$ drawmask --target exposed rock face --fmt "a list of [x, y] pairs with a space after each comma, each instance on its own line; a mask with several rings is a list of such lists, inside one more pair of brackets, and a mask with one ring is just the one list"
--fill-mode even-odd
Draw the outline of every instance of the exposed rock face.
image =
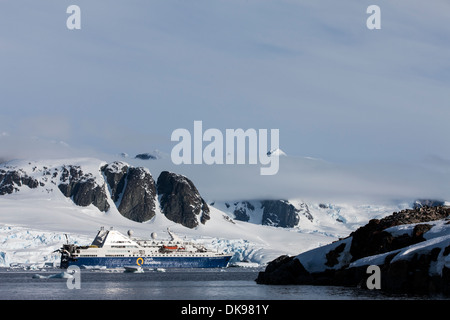
[[105, 185], [100, 186], [91, 173], [84, 173], [79, 166], [68, 165], [62, 167], [62, 171], [58, 187], [63, 194], [67, 197], [71, 197], [73, 199], [74, 203], [80, 206], [87, 206], [91, 204], [95, 206], [101, 211], [108, 211], [110, 207], [107, 201], [107, 196], [105, 188]]
[[[269, 263], [265, 271], [259, 274], [256, 282], [262, 284], [303, 284], [357, 286], [366, 287], [366, 281], [369, 276], [366, 272], [368, 265], [375, 264], [380, 267], [381, 289], [387, 292], [415, 294], [428, 294], [437, 293], [450, 295], [450, 269], [448, 264], [450, 251], [450, 238], [448, 233], [441, 230], [448, 230], [450, 207], [422, 207], [417, 209], [404, 210], [380, 220], [372, 220], [366, 225], [353, 232], [351, 236], [332, 244], [303, 253], [296, 257], [282, 256]], [[437, 236], [428, 240], [423, 236], [433, 228], [433, 223], [437, 223]], [[390, 227], [402, 225], [401, 229], [395, 230], [410, 230], [410, 234], [398, 232], [393, 234], [385, 230]], [[310, 272], [304, 267], [314, 265]]]
[[283, 255], [270, 262], [267, 266], [264, 272], [260, 272], [256, 281], [259, 284], [278, 284], [285, 285], [301, 283], [308, 284], [312, 282], [312, 278], [311, 276], [302, 265], [299, 260], [294, 257], [290, 257], [286, 255]]
[[399, 225], [425, 222], [438, 220], [446, 218], [450, 213], [450, 208], [444, 207], [422, 207], [417, 209], [406, 209], [399, 212], [395, 212], [391, 215], [380, 220], [376, 219], [370, 220], [368, 224], [358, 229], [350, 235], [354, 238], [353, 239], [350, 251], [353, 258], [352, 261], [356, 260], [362, 257], [383, 253], [407, 246], [425, 240], [422, 236], [424, 226], [418, 227], [419, 228], [412, 236], [404, 235], [397, 237], [392, 236], [389, 232], [383, 231], [388, 228]]
[[189, 228], [194, 228], [199, 225], [199, 220], [203, 224], [210, 219], [209, 213], [210, 211], [208, 206], [202, 198], [193, 183], [189, 179], [184, 176], [173, 173], [167, 171], [163, 171], [158, 178], [157, 183], [157, 191], [160, 198], [160, 203], [161, 209], [167, 218], [173, 221]]
[[128, 219], [138, 222], [144, 222], [149, 220], [155, 216], [156, 190], [154, 180], [150, 173], [145, 168], [139, 167], [131, 167], [121, 162], [114, 162], [102, 168], [104, 174], [111, 191], [111, 196], [115, 203], [120, 213]]
[[110, 188], [111, 197], [116, 204], [122, 194], [125, 185], [126, 177], [128, 170], [128, 166], [122, 162], [117, 161], [110, 164], [103, 166], [101, 169], [103, 173]]
[[313, 222], [314, 219], [311, 213], [307, 204], [305, 203], [299, 203], [299, 208], [298, 212], [312, 222]]
[[299, 210], [287, 201], [281, 200], [267, 200], [262, 202], [263, 213], [262, 224], [264, 225], [268, 225], [280, 227], [292, 227], [296, 226], [299, 222]]
[[80, 166], [66, 165], [58, 167], [50, 168], [46, 166], [37, 166], [30, 162], [26, 165], [28, 171], [16, 166], [5, 166], [6, 169], [0, 169], [0, 195], [9, 194], [13, 192], [18, 192], [23, 185], [33, 189], [46, 186], [45, 192], [53, 192], [53, 186], [58, 186], [59, 190], [67, 197], [71, 197], [75, 204], [82, 206], [88, 206], [92, 204], [102, 211], [106, 211], [109, 209], [108, 198], [104, 184], [100, 185], [93, 175], [82, 171]]
[[[436, 293], [442, 293], [450, 296], [450, 268], [444, 265], [442, 269], [442, 274], [430, 274], [430, 266], [437, 263], [439, 255], [448, 256], [448, 252], [450, 248], [450, 245], [443, 249], [438, 248], [434, 248], [422, 254], [414, 254], [412, 258], [408, 260], [400, 260], [389, 263], [389, 258], [381, 267], [381, 286], [387, 291], [397, 293], [417, 293], [421, 294]], [[445, 253], [447, 250], [447, 255]]]
[[101, 168], [109, 186], [112, 198], [121, 214], [129, 219], [139, 222], [147, 221], [154, 217], [156, 213], [156, 195], [161, 196], [160, 203], [161, 209], [167, 218], [173, 221], [181, 224], [189, 228], [193, 228], [197, 226], [200, 218], [200, 222], [204, 224], [209, 218], [209, 207], [201, 197], [198, 191], [192, 182], [187, 178], [181, 175], [165, 171], [160, 174], [157, 183], [157, 189], [153, 178], [148, 170], [142, 167], [135, 168], [124, 163], [116, 161]]
[[313, 217], [306, 203], [300, 202], [293, 203], [285, 200], [252, 200], [248, 201], [224, 202], [225, 208], [220, 208], [223, 210], [231, 214], [237, 220], [278, 227], [283, 227], [290, 228], [298, 226], [300, 219], [300, 215], [313, 222]]
[[10, 194], [14, 192], [14, 191], [18, 191], [18, 187], [25, 185], [31, 188], [35, 188], [39, 186], [39, 182], [37, 180], [30, 177], [21, 169], [17, 169], [12, 171], [0, 170], [0, 195]]
[[[256, 209], [255, 208], [251, 203], [247, 201], [243, 201], [240, 206], [235, 208], [233, 212], [234, 215], [236, 220], [244, 221], [246, 222], [250, 220], [250, 215], [248, 211], [253, 211]], [[235, 203], [235, 206], [239, 204], [237, 203]]]
[[339, 263], [338, 259], [340, 256], [340, 255], [344, 250], [346, 246], [346, 244], [344, 243], [342, 243], [334, 249], [329, 251], [326, 255], [326, 260], [325, 265], [329, 267], [333, 267]]
[[125, 188], [118, 210], [124, 216], [134, 221], [140, 222], [144, 222], [149, 220], [155, 216], [155, 212], [156, 190], [154, 181], [150, 173], [143, 168], [129, 168], [127, 176], [126, 188]]

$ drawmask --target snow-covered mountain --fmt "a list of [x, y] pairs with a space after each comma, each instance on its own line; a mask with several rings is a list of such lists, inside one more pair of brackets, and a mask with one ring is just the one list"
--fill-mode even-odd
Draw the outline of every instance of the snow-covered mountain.
[[[301, 199], [292, 199], [290, 200], [256, 200], [228, 202], [214, 202], [210, 203], [210, 207], [217, 208], [235, 220], [243, 221], [251, 223], [277, 227], [289, 228], [295, 230], [301, 230], [302, 233], [319, 233], [338, 238], [354, 230], [368, 221], [373, 218], [380, 218], [395, 211], [410, 207], [412, 206], [407, 202], [401, 202], [385, 204], [348, 204], [314, 203], [306, 202]], [[419, 201], [414, 204], [419, 206]]]
[[267, 152], [267, 155], [270, 156], [287, 156], [287, 154], [279, 148], [278, 148], [271, 150]]
[[83, 244], [89, 244], [100, 226], [112, 227], [125, 233], [129, 229], [133, 229], [136, 236], [149, 237], [153, 231], [163, 235], [168, 226], [178, 235], [188, 237], [214, 248], [235, 253], [232, 262], [247, 261], [262, 265], [282, 254], [296, 254], [337, 240], [373, 218], [380, 218], [410, 205], [403, 203], [385, 205], [362, 205], [315, 203], [306, 203], [298, 199], [287, 200], [205, 201], [191, 180], [184, 176], [171, 172], [161, 172], [156, 182], [148, 168], [136, 167], [120, 161], [108, 163], [94, 158], [69, 158], [71, 159], [30, 161], [26, 160], [8, 162], [0, 165], [0, 266], [7, 266], [12, 263], [41, 263], [58, 260], [58, 255], [51, 253], [65, 241], [64, 234], [68, 234], [70, 240]]

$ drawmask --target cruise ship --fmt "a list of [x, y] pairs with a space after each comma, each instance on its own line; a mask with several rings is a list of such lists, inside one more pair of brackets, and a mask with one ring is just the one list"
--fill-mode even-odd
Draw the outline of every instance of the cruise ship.
[[157, 240], [156, 234], [152, 232], [151, 239], [140, 239], [132, 237], [132, 232], [128, 230], [128, 237], [114, 229], [106, 230], [102, 227], [98, 232], [91, 245], [87, 246], [82, 246], [66, 243], [59, 251], [61, 254], [61, 262], [60, 267], [65, 269], [73, 265], [81, 267], [131, 268], [226, 268], [233, 254], [228, 254], [210, 250], [201, 245], [189, 241], [185, 241], [181, 239], [168, 229], [168, 232], [170, 236], [170, 240]]

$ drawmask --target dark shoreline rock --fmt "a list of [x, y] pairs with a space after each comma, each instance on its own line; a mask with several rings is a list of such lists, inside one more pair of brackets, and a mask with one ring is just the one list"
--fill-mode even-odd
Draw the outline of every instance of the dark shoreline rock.
[[313, 281], [311, 274], [305, 269], [298, 259], [292, 256], [282, 255], [268, 264], [264, 272], [259, 272], [257, 279], [255, 281], [259, 284], [275, 284], [279, 285], [300, 284], [311, 284]]
[[[367, 273], [367, 264], [350, 266], [350, 262], [364, 257], [382, 257], [377, 259], [380, 270], [381, 290], [388, 293], [401, 294], [423, 294], [428, 295], [437, 294], [450, 295], [450, 269], [444, 264], [440, 272], [430, 272], [431, 268], [437, 264], [439, 259], [441, 264], [450, 253], [450, 240], [444, 237], [439, 246], [432, 245], [413, 252], [410, 256], [395, 259], [403, 249], [426, 240], [423, 236], [433, 226], [422, 222], [428, 222], [440, 220], [448, 220], [450, 212], [450, 207], [423, 207], [414, 209], [403, 210], [380, 220], [372, 220], [367, 224], [354, 232], [347, 238], [347, 244], [351, 239], [351, 247], [348, 251], [355, 253], [357, 258], [352, 254], [349, 263], [337, 268], [333, 268], [338, 264], [341, 254], [345, 249], [344, 241], [334, 246], [327, 252], [320, 252], [327, 257], [321, 272], [308, 272], [297, 257], [281, 256], [268, 264], [265, 271], [259, 273], [255, 281], [259, 284], [290, 284], [346, 286], [367, 288], [366, 282], [370, 274]], [[411, 235], [405, 234], [393, 236], [384, 229], [394, 226], [415, 223]], [[450, 225], [450, 220], [445, 223]]]
[[352, 262], [363, 257], [383, 253], [401, 248], [413, 244], [424, 241], [423, 232], [426, 227], [422, 226], [420, 230], [416, 230], [417, 235], [411, 237], [407, 235], [398, 237], [394, 237], [388, 232], [383, 230], [395, 226], [406, 224], [420, 223], [444, 219], [450, 215], [450, 207], [422, 207], [414, 209], [406, 209], [388, 216], [382, 219], [372, 219], [364, 226], [359, 228], [350, 234], [353, 238], [352, 244], [350, 250], [352, 257]]

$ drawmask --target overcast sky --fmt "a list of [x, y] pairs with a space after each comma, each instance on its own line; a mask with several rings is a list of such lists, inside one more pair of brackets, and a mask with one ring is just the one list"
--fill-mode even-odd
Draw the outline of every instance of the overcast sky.
[[[291, 157], [310, 157], [339, 165], [351, 170], [359, 171], [363, 165], [375, 172], [381, 167], [382, 177], [390, 177], [402, 167], [402, 178], [422, 168], [420, 174], [430, 177], [430, 185], [439, 180], [433, 188], [443, 193], [450, 170], [450, 2], [443, 0], [424, 1], [418, 0], [379, 1], [222, 0], [106, 1], [38, 1], [0, 0], [0, 158], [41, 156], [42, 150], [53, 156], [72, 154], [83, 155], [93, 151], [114, 154], [125, 152], [131, 155], [158, 149], [169, 153], [174, 144], [170, 139], [171, 132], [179, 127], [193, 131], [193, 120], [202, 120], [204, 128], [280, 129], [280, 148]], [[366, 7], [375, 3], [381, 7], [381, 30], [368, 30]], [[67, 30], [67, 6], [75, 4], [81, 8], [81, 30]], [[405, 186], [412, 183], [398, 178]]]

